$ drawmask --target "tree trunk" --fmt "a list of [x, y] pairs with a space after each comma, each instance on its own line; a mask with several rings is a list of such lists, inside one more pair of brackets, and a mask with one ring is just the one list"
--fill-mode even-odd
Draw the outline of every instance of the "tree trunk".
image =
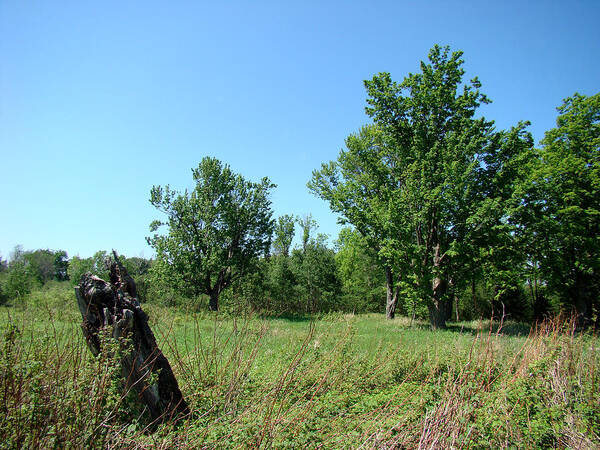
[[477, 301], [475, 277], [473, 273], [471, 281], [471, 292], [473, 311], [476, 316], [477, 314], [478, 319], [480, 314], [479, 314]]
[[586, 329], [592, 324], [593, 308], [593, 304], [591, 290], [590, 288], [591, 280], [587, 277], [579, 270], [577, 270], [575, 276], [575, 280], [571, 295], [572, 301], [575, 307], [577, 316], [577, 326], [582, 329]]
[[430, 319], [431, 327], [434, 329], [446, 328], [447, 310], [447, 305], [448, 303], [445, 298], [447, 284], [440, 274], [442, 273], [441, 268], [442, 258], [440, 254], [440, 246], [438, 242], [437, 244], [433, 246], [433, 269], [434, 275], [432, 283], [432, 299], [429, 308]]
[[[135, 283], [118, 260], [115, 252], [115, 260], [108, 264], [110, 275], [110, 283], [103, 280], [89, 273], [84, 274], [75, 290], [78, 305], [83, 319], [82, 328], [88, 347], [95, 356], [102, 352], [100, 335], [102, 330], [109, 330], [109, 336], [123, 343], [124, 355], [121, 359], [121, 373], [128, 389], [133, 388], [138, 394], [138, 398], [148, 410], [152, 421], [151, 427], [155, 428], [157, 424], [172, 420], [176, 423], [189, 415], [190, 411], [179, 389], [178, 384], [168, 361], [157, 346], [155, 338], [148, 324], [148, 319], [135, 296]], [[126, 339], [131, 344], [124, 344]]]
[[386, 319], [394, 319], [398, 294], [398, 289], [395, 288], [394, 283], [394, 279], [392, 271], [390, 267], [386, 265], [385, 269], [386, 283]]
[[458, 322], [460, 321], [459, 316], [459, 296], [455, 294], [454, 295], [455, 314], [455, 318], [456, 322]]
[[210, 292], [209, 306], [209, 310], [212, 311], [218, 311], [218, 306], [219, 290], [216, 288]]

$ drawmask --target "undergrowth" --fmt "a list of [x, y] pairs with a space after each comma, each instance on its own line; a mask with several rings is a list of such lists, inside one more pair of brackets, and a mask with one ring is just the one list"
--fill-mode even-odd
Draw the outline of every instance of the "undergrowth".
[[86, 348], [73, 304], [45, 303], [41, 297], [27, 307], [0, 309], [0, 448], [217, 448], [250, 447], [402, 448], [525, 447], [596, 448], [600, 438], [600, 390], [598, 338], [575, 331], [572, 321], [559, 318], [536, 325], [527, 336], [518, 336], [522, 328], [500, 324], [467, 323], [450, 330], [433, 332], [402, 318], [390, 322], [376, 315], [330, 315], [318, 321], [224, 317], [190, 313], [149, 305], [145, 307], [160, 346], [169, 360], [192, 413], [176, 430], [167, 424], [152, 432], [145, 413], [137, 404], [134, 394], [124, 392], [117, 365], [122, 342], [103, 346], [107, 350], [94, 359]]

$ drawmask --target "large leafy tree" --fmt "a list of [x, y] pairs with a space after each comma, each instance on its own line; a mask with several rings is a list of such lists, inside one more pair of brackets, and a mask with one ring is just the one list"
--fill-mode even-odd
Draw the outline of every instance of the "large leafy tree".
[[50, 280], [55, 279], [61, 281], [67, 279], [68, 257], [66, 252], [62, 250], [56, 251], [45, 249], [40, 249], [33, 251], [24, 252], [24, 258], [31, 267], [32, 272], [34, 273], [39, 282], [43, 284]]
[[[429, 63], [421, 62], [421, 73], [410, 74], [400, 83], [393, 82], [389, 73], [381, 73], [364, 82], [368, 95], [366, 112], [374, 120], [374, 125], [366, 128], [352, 140], [360, 139], [362, 152], [352, 151], [353, 141], [347, 141], [348, 152], [341, 152], [337, 162], [329, 163], [313, 174], [310, 187], [365, 236], [370, 247], [376, 250], [385, 269], [388, 292], [387, 316], [392, 318], [395, 299], [391, 292], [392, 285], [423, 300], [428, 307], [432, 328], [444, 327], [447, 318], [453, 274], [462, 271], [471, 254], [471, 260], [479, 250], [464, 245], [466, 239], [483, 227], [503, 219], [497, 216], [494, 221], [476, 219], [482, 212], [482, 205], [487, 193], [482, 178], [483, 159], [494, 149], [503, 145], [491, 122], [475, 116], [479, 106], [490, 101], [480, 91], [480, 82], [475, 78], [463, 84], [462, 52], [450, 52], [448, 47], [435, 46], [429, 53]], [[365, 147], [365, 134], [367, 130], [380, 136]], [[523, 124], [512, 131], [513, 138], [521, 142]], [[347, 166], [348, 156], [356, 154], [351, 158], [353, 167]]]
[[523, 200], [514, 210], [514, 220], [519, 226], [518, 231], [523, 240], [531, 243], [529, 255], [533, 269], [538, 269], [549, 289], [557, 294], [564, 305], [575, 308], [583, 324], [590, 323], [595, 313], [600, 318], [600, 94], [587, 97], [578, 93], [565, 100], [558, 110], [557, 126], [546, 133], [536, 158], [529, 165], [530, 175], [521, 192]]
[[[195, 186], [193, 190], [179, 193], [168, 187], [152, 186], [150, 203], [166, 215], [166, 221], [153, 221], [149, 229], [156, 234], [148, 238], [148, 242], [156, 251], [156, 262], [153, 269], [176, 288], [191, 296], [206, 294], [210, 297], [209, 308], [217, 311], [219, 295], [236, 279], [247, 273], [259, 256], [269, 251], [274, 224], [269, 195], [274, 185], [265, 177], [258, 183], [248, 181], [215, 158], [205, 157], [196, 169], [192, 170]], [[169, 229], [166, 234], [155, 233], [163, 225]]]

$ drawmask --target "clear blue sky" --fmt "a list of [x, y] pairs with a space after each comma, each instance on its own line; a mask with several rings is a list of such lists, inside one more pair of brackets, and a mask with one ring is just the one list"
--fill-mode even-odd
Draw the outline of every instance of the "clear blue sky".
[[192, 186], [191, 171], [206, 154], [217, 157], [248, 178], [257, 180], [266, 175], [278, 185], [273, 197], [275, 215], [313, 213], [322, 231], [337, 238], [336, 218], [325, 203], [311, 195], [305, 187], [313, 169], [336, 157], [347, 135], [366, 123], [363, 80], [386, 70], [397, 80], [416, 70], [435, 42], [463, 50], [468, 78], [478, 75], [492, 103], [481, 111], [502, 129], [527, 119], [537, 142], [555, 123], [557, 105], [576, 91], [589, 95], [598, 92], [600, 77], [600, 1], [369, 1], [359, 2], [297, 1], [191, 2], [33, 1], [0, 1], [0, 255], [6, 259], [13, 247], [64, 249], [71, 255], [89, 256], [98, 250], [114, 249], [128, 256], [153, 255], [145, 240], [151, 220], [160, 217], [148, 202], [151, 185], [167, 184], [180, 189]]

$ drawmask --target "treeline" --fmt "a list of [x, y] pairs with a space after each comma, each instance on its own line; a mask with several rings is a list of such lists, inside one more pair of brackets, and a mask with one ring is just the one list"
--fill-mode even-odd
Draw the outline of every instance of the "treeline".
[[[288, 215], [281, 216], [275, 222], [272, 244], [268, 253], [255, 260], [252, 271], [239, 279], [222, 295], [221, 309], [236, 314], [243, 310], [250, 310], [266, 315], [298, 316], [336, 311], [359, 313], [381, 311], [385, 302], [385, 278], [379, 267], [376, 256], [368, 247], [360, 233], [348, 226], [342, 229], [337, 240], [330, 245], [326, 235], [318, 233], [318, 224], [310, 214], [303, 217]], [[0, 304], [8, 303], [14, 306], [27, 303], [28, 294], [60, 281], [68, 291], [78, 283], [83, 273], [90, 272], [104, 279], [109, 279], [105, 261], [111, 255], [106, 251], [99, 251], [89, 258], [74, 256], [69, 259], [66, 250], [23, 250], [19, 245], [12, 253], [9, 262], [0, 257]], [[165, 279], [161, 266], [152, 259], [119, 255], [120, 261], [135, 279], [140, 301], [200, 311], [208, 307], [208, 296], [204, 294], [192, 295]], [[470, 303], [470, 293], [461, 298], [456, 315], [461, 321], [490, 315], [493, 297], [479, 285], [474, 308]], [[426, 309], [409, 298], [400, 298], [398, 304], [399, 312], [421, 320], [426, 317]], [[531, 311], [523, 294], [523, 301], [513, 305], [512, 319], [530, 320]], [[298, 245], [292, 246], [293, 240], [299, 240]]]
[[[193, 191], [180, 193], [154, 186], [151, 201], [167, 218], [152, 224], [152, 231], [167, 226], [168, 234], [154, 234], [148, 241], [156, 250], [163, 281], [194, 296], [208, 295], [210, 308], [217, 310], [221, 293], [251, 278], [246, 292], [261, 291], [249, 296], [258, 306], [273, 305], [298, 311], [337, 309], [369, 310], [375, 286], [384, 285], [386, 316], [392, 319], [398, 310], [414, 317], [427, 315], [433, 328], [443, 328], [449, 319], [485, 316], [537, 319], [562, 311], [576, 311], [581, 326], [600, 325], [600, 124], [600, 96], [572, 95], [558, 109], [557, 127], [548, 131], [537, 149], [524, 121], [507, 130], [498, 130], [493, 122], [480, 115], [479, 106], [490, 102], [476, 77], [465, 83], [462, 54], [435, 45], [417, 72], [396, 83], [388, 73], [381, 73], [366, 81], [368, 125], [346, 139], [346, 147], [337, 158], [315, 171], [307, 187], [326, 202], [353, 231], [357, 249], [350, 264], [338, 262], [335, 274], [326, 261], [309, 261], [310, 226], [303, 226], [303, 247], [288, 256], [284, 250], [267, 259], [273, 235], [276, 246], [282, 247], [281, 230], [290, 220], [283, 218], [276, 225], [271, 216], [269, 192], [274, 186], [266, 179], [252, 184], [215, 159], [206, 157], [193, 172], [196, 185]], [[319, 284], [316, 277], [320, 271], [329, 271], [331, 283]], [[343, 235], [336, 256], [347, 254]], [[361, 277], [373, 283], [373, 290], [360, 283]]]
[[[51, 283], [62, 282], [71, 286], [77, 284], [84, 273], [90, 272], [105, 279], [109, 278], [105, 262], [108, 256], [107, 251], [98, 251], [92, 257], [86, 258], [75, 256], [69, 259], [66, 250], [53, 250], [47, 249], [25, 250], [20, 246], [16, 246], [12, 252], [8, 261], [0, 256], [0, 305], [9, 302], [15, 305], [24, 302], [29, 294], [33, 291], [38, 290]], [[141, 285], [143, 293], [147, 292], [145, 280], [153, 260], [137, 257], [128, 258], [121, 255], [120, 260]]]

